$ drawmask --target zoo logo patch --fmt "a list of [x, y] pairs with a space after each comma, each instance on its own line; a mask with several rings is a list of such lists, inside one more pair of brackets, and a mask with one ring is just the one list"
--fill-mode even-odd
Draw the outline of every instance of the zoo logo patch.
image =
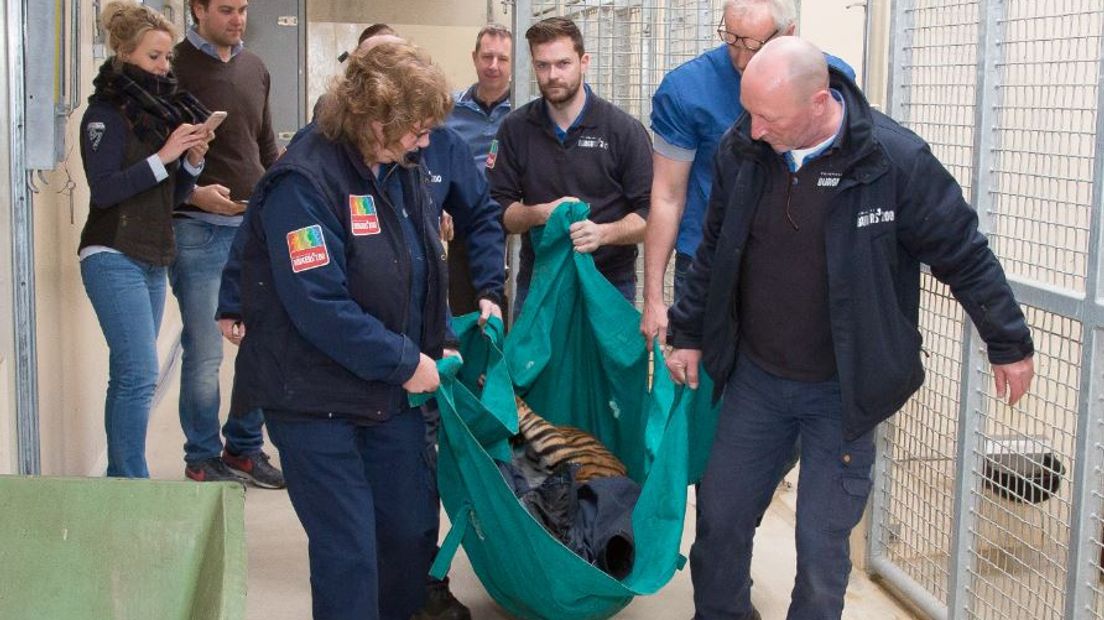
[[330, 261], [324, 236], [320, 226], [316, 224], [289, 232], [286, 236], [293, 273], [298, 273], [327, 265]]
[[369, 195], [349, 195], [349, 202], [351, 229], [352, 235], [357, 236], [375, 235], [381, 232], [380, 224], [373, 196]]

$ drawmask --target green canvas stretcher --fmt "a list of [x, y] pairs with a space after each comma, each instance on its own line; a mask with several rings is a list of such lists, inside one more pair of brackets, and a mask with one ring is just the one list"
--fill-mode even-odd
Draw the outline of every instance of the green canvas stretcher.
[[[653, 370], [639, 330], [640, 315], [596, 269], [591, 255], [574, 252], [568, 233], [570, 223], [587, 218], [588, 208], [584, 203], [564, 203], [544, 226], [531, 232], [537, 259], [525, 308], [503, 346], [501, 323], [496, 321], [481, 331], [473, 314], [458, 318], [454, 324], [462, 343], [463, 364], [454, 357], [439, 363], [443, 383], [436, 395], [442, 418], [438, 479], [441, 498], [453, 524], [431, 572], [442, 577], [461, 543], [479, 579], [494, 599], [511, 614], [521, 618], [567, 620], [611, 617], [638, 595], [655, 593], [686, 563], [679, 551], [686, 508], [686, 486], [700, 477], [707, 459], [718, 410], [708, 401], [712, 386], [707, 376], [697, 391], [672, 384], [657, 346]], [[633, 515], [636, 556], [632, 573], [620, 582], [580, 558], [547, 532], [518, 501], [498, 470], [494, 459], [509, 459], [508, 438], [517, 432], [517, 412], [513, 401], [514, 385], [534, 410], [551, 422], [578, 426], [594, 434], [626, 464], [630, 476], [643, 486]], [[476, 384], [480, 374], [488, 377], [482, 390]], [[649, 386], [649, 370], [654, 371], [654, 384]]]

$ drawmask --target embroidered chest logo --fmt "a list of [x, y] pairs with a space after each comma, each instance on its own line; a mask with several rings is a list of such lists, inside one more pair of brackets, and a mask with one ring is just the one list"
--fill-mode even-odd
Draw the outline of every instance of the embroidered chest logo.
[[863, 228], [871, 225], [883, 223], [890, 223], [895, 221], [895, 212], [890, 210], [884, 210], [879, 208], [860, 211], [857, 217], [856, 224], [856, 228]]
[[369, 195], [349, 195], [349, 201], [351, 232], [353, 236], [364, 236], [378, 234], [382, 231], [373, 196]]
[[825, 187], [832, 188], [837, 187], [841, 179], [841, 174], [833, 172], [821, 172], [821, 173], [817, 181], [817, 187]]
[[600, 137], [585, 136], [581, 136], [577, 143], [578, 147], [583, 148], [596, 148], [604, 150], [609, 150], [609, 146], [607, 141]]
[[105, 124], [102, 122], [90, 122], [86, 128], [87, 137], [91, 148], [93, 152], [97, 151], [101, 143], [105, 130]]
[[497, 138], [491, 142], [485, 165], [486, 169], [493, 169], [497, 158], [498, 150], [498, 143]]
[[298, 273], [327, 265], [330, 261], [324, 236], [320, 225], [316, 224], [289, 232], [286, 237], [288, 245], [291, 265], [293, 273]]

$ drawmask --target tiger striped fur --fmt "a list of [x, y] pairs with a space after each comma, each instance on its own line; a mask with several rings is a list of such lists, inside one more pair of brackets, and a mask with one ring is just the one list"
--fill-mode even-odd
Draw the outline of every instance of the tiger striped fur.
[[626, 467], [598, 439], [582, 430], [571, 426], [556, 426], [539, 416], [521, 398], [516, 396], [520, 435], [525, 439], [528, 451], [549, 471], [553, 471], [562, 464], [570, 463], [578, 466], [574, 477], [576, 481], [582, 483], [594, 478], [627, 475]]

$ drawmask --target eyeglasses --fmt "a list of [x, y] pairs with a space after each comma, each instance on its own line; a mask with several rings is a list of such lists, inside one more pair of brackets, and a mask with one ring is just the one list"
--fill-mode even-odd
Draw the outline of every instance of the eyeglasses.
[[723, 18], [718, 25], [717, 34], [722, 41], [728, 45], [735, 47], [739, 46], [753, 53], [758, 51], [775, 36], [779, 33], [779, 28], [773, 32], [764, 40], [760, 40], [744, 36], [740, 36], [725, 29]]

